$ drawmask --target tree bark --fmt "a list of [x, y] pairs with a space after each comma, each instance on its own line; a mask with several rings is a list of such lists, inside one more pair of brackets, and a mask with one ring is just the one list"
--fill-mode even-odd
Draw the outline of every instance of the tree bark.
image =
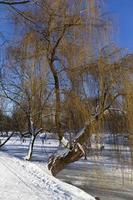
[[87, 141], [90, 136], [91, 132], [91, 127], [96, 125], [97, 123], [98, 117], [100, 120], [100, 116], [104, 113], [100, 113], [96, 115], [95, 115], [84, 127], [79, 133], [76, 137], [73, 143], [72, 149], [66, 149], [66, 152], [61, 155], [62, 156], [58, 155], [54, 156], [49, 160], [48, 167], [51, 172], [55, 177], [58, 172], [59, 172], [67, 165], [78, 160], [83, 156], [85, 156], [85, 152], [83, 146], [86, 141]]
[[63, 133], [61, 129], [61, 102], [60, 91], [60, 87], [58, 74], [56, 70], [52, 61], [49, 61], [50, 68], [53, 75], [55, 87], [55, 93], [56, 103], [55, 120], [56, 126], [58, 133], [58, 135], [60, 143], [61, 143], [62, 137], [63, 137]]
[[33, 149], [35, 140], [37, 135], [32, 135], [31, 138], [29, 146], [28, 154], [27, 155], [24, 159], [30, 161], [32, 159]]
[[42, 130], [42, 128], [37, 131], [38, 132], [32, 133], [32, 134], [29, 146], [29, 148], [27, 156], [24, 157], [24, 159], [30, 161], [32, 158], [33, 151], [34, 145], [35, 140], [37, 136]]
[[59, 156], [50, 158], [48, 165], [48, 168], [51, 172], [53, 176], [57, 176], [55, 175], [62, 170], [67, 165], [78, 160], [83, 156], [83, 152], [78, 147], [74, 147], [72, 150], [68, 150], [68, 152], [66, 151], [68, 153], [61, 155], [63, 156]]

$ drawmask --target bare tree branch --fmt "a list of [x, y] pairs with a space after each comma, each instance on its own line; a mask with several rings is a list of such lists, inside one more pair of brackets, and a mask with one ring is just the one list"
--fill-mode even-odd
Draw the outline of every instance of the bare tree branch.
[[12, 132], [12, 133], [1, 145], [0, 143], [0, 148], [6, 144], [14, 134], [14, 132]]
[[14, 1], [16, 2], [10, 1], [12, 2], [6, 1], [0, 1], [0, 4], [11, 5], [25, 4], [30, 3], [30, 0], [27, 0], [23, 1]]

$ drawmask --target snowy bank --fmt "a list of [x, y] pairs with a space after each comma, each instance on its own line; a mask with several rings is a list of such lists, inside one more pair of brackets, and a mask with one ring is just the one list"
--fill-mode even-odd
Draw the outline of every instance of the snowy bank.
[[51, 175], [46, 166], [45, 165], [43, 169], [39, 167], [35, 164], [30, 162], [21, 160], [8, 155], [8, 154], [1, 152], [0, 153], [0, 175], [1, 179], [0, 200], [19, 200], [46, 200], [80, 200], [96, 200], [93, 197], [81, 190], [73, 186], [66, 183], [62, 182]]

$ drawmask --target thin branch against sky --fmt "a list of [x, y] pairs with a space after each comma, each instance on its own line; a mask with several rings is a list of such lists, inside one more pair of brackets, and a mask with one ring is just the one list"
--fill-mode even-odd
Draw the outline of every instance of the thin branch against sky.
[[6, 1], [0, 1], [0, 4], [7, 5], [17, 5], [30, 3], [30, 0], [26, 0], [22, 1], [24, 0], [20, 1], [10, 1], [4, 0]]

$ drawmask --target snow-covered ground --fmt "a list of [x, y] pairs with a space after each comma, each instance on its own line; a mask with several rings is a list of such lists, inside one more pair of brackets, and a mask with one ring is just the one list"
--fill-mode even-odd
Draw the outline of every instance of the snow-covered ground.
[[[87, 161], [83, 158], [77, 162], [71, 164], [56, 177], [71, 184], [81, 188], [93, 196], [97, 196], [101, 197], [101, 200], [133, 200], [133, 170], [130, 164], [129, 160], [130, 155], [129, 148], [125, 146], [119, 146], [120, 153], [119, 162], [116, 158], [116, 150], [113, 146], [109, 145], [105, 145], [105, 149], [101, 152], [94, 149], [90, 154]], [[27, 193], [28, 197], [23, 196], [22, 200], [29, 199], [53, 199], [75, 199], [80, 200], [84, 199], [86, 200], [90, 198], [86, 193], [79, 192], [79, 191], [71, 186], [67, 185], [52, 177], [52, 179], [46, 167], [46, 164], [50, 156], [57, 151], [59, 145], [57, 139], [49, 139], [42, 144], [42, 141], [38, 138], [35, 144], [32, 162], [23, 161], [23, 159], [27, 154], [29, 141], [28, 137], [26, 143], [21, 143], [19, 138], [13, 137], [2, 149], [0, 156], [0, 159], [6, 159], [3, 163], [8, 165], [8, 163], [16, 169], [19, 169], [15, 171], [19, 177], [22, 177], [22, 181], [18, 180], [19, 184], [16, 183], [18, 187], [20, 184], [20, 194], [21, 192], [21, 188], [25, 188], [22, 183], [24, 181], [34, 189], [34, 198], [32, 198], [28, 189], [27, 188]], [[14, 190], [19, 191], [13, 183]], [[22, 189], [22, 194], [20, 195], [27, 195]], [[12, 200], [17, 200], [17, 196], [16, 198], [8, 198]], [[12, 173], [12, 180], [16, 179], [15, 178]], [[0, 170], [2, 163], [0, 160]], [[8, 200], [5, 197], [1, 199]], [[1, 169], [0, 175], [3, 174]], [[0, 195], [2, 193], [0, 189]], [[28, 179], [29, 181], [31, 184], [28, 183]], [[15, 158], [16, 156], [19, 160]], [[5, 177], [10, 177], [9, 175], [7, 176]], [[12, 181], [14, 183], [16, 181]], [[15, 193], [12, 194], [16, 195]], [[9, 183], [10, 186], [10, 180]]]
[[[66, 183], [64, 183], [57, 179], [52, 176], [48, 170], [45, 162], [41, 162], [41, 165], [39, 162], [29, 162], [22, 159], [26, 154], [28, 147], [28, 143], [20, 144], [19, 138], [13, 138], [7, 144], [0, 152], [0, 200], [94, 200], [94, 198], [80, 189]], [[39, 160], [37, 161], [46, 161], [45, 159], [43, 160], [42, 154], [46, 156], [46, 152], [42, 150], [40, 141], [35, 145], [34, 157], [34, 161], [35, 161], [38, 156]], [[50, 146], [51, 142], [46, 145]], [[58, 144], [56, 140], [55, 146]], [[17, 157], [21, 158], [21, 159], [15, 158]]]

